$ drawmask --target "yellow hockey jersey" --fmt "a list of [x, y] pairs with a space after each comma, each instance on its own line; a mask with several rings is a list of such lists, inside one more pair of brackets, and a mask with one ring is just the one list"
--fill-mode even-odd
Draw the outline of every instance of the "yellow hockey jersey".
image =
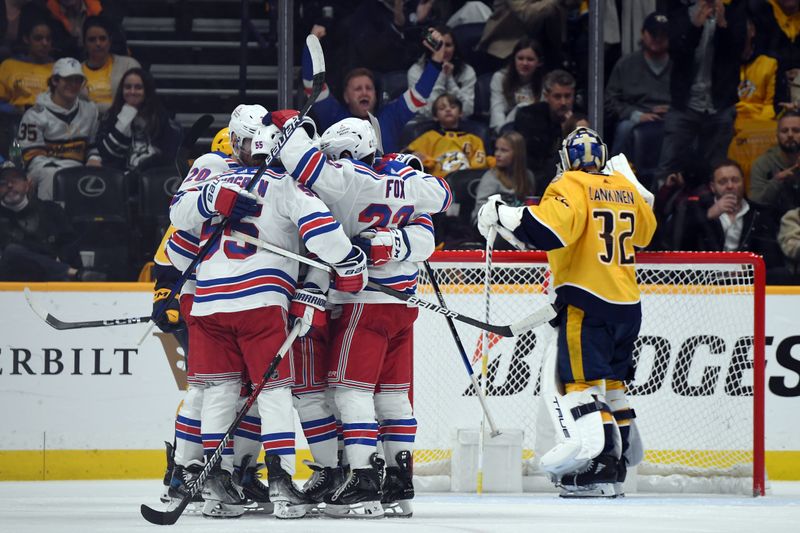
[[624, 176], [616, 172], [609, 175], [569, 170], [552, 181], [538, 205], [529, 207], [523, 214], [522, 224], [515, 232], [517, 236], [541, 249], [548, 250], [548, 258], [558, 299], [567, 304], [574, 305], [591, 314], [601, 314], [609, 320], [623, 320], [640, 314], [640, 293], [636, 279], [634, 248], [648, 246], [656, 228], [656, 220], [652, 209]]
[[410, 143], [408, 148], [421, 156], [425, 170], [432, 175], [441, 177], [458, 170], [488, 168], [485, 147], [481, 138], [473, 134], [459, 131], [442, 130], [429, 130]]

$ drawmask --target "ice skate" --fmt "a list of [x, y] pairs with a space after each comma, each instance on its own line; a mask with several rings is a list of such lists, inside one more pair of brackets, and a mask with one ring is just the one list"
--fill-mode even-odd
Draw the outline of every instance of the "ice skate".
[[166, 460], [167, 464], [165, 474], [163, 480], [163, 489], [159, 500], [163, 503], [168, 503], [172, 500], [169, 495], [169, 490], [174, 468], [174, 456], [175, 450], [173, 445], [165, 440], [166, 452]]
[[231, 474], [218, 465], [213, 468], [202, 489], [202, 495], [205, 502], [202, 513], [205, 517], [218, 518], [237, 518], [244, 514], [244, 505], [246, 500], [240, 490], [234, 485]]
[[295, 486], [291, 477], [281, 466], [280, 455], [267, 455], [266, 460], [268, 474], [269, 496], [274, 506], [274, 517], [282, 519], [288, 519], [301, 518], [305, 516], [309, 507], [314, 506], [306, 495]]
[[383, 460], [379, 458], [377, 454], [373, 454], [371, 459], [372, 467], [352, 469], [344, 484], [335, 491], [325, 497], [325, 515], [337, 518], [357, 518], [368, 519], [383, 518], [384, 510], [381, 504], [382, 493], [381, 488], [381, 469], [383, 465]]
[[314, 507], [308, 509], [318, 512], [325, 507], [324, 498], [333, 492], [344, 483], [345, 476], [342, 467], [324, 467], [317, 463], [306, 461], [304, 462], [313, 472], [311, 476], [303, 487], [303, 491]]
[[247, 501], [245, 508], [246, 512], [257, 512], [265, 514], [271, 514], [274, 507], [270, 500], [268, 487], [260, 481], [262, 475], [259, 470], [265, 468], [265, 465], [255, 463], [251, 455], [246, 455], [242, 458], [241, 465], [234, 473], [234, 481], [241, 489]]
[[381, 501], [386, 517], [411, 517], [414, 512], [410, 501], [414, 498], [413, 475], [413, 459], [410, 451], [400, 451], [396, 456], [398, 466], [392, 467], [386, 467], [382, 486], [383, 496]]
[[559, 495], [563, 498], [616, 498], [614, 486], [617, 481], [618, 469], [618, 459], [609, 455], [601, 455], [592, 460], [588, 468], [582, 472], [564, 475], [557, 485], [563, 489]]
[[[189, 492], [189, 487], [192, 485], [204, 466], [202, 462], [198, 460], [192, 460], [186, 467], [176, 464], [173, 468], [169, 486], [167, 490], [167, 500], [168, 508], [175, 508], [180, 502]], [[197, 512], [201, 510], [204, 501], [200, 490], [191, 498], [191, 504], [186, 510]]]

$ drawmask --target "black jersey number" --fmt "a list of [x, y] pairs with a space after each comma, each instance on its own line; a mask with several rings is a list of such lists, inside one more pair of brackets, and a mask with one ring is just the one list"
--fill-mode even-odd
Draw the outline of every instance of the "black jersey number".
[[[596, 209], [592, 214], [593, 218], [601, 221], [602, 226], [599, 236], [604, 245], [604, 252], [597, 256], [602, 263], [611, 264], [615, 259], [615, 255], [618, 255], [618, 264], [623, 265], [635, 264], [635, 254], [626, 252], [626, 242], [633, 235], [635, 228], [635, 220], [634, 213], [629, 211], [621, 211], [617, 213], [613, 211]], [[618, 248], [618, 253], [614, 253]]]
[[30, 142], [36, 142], [37, 138], [37, 127], [33, 124], [21, 123], [18, 132], [17, 138], [21, 141], [26, 139]]

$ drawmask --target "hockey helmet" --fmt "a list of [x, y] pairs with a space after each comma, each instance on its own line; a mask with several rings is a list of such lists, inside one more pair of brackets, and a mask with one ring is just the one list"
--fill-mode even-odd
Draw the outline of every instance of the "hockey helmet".
[[264, 125], [261, 125], [254, 134], [251, 146], [251, 156], [254, 157], [260, 155], [265, 156], [270, 153], [270, 152], [277, 143], [281, 136], [281, 131], [275, 124], [268, 124]]
[[372, 125], [367, 120], [351, 117], [342, 120], [332, 125], [323, 133], [320, 139], [320, 149], [329, 157], [334, 160], [342, 158], [344, 153], [348, 151], [350, 159], [363, 160], [375, 154], [377, 147], [377, 139]]
[[211, 152], [221, 152], [229, 156], [233, 155], [230, 140], [229, 128], [225, 127], [217, 132], [211, 144]]
[[233, 111], [229, 122], [230, 142], [233, 154], [237, 159], [241, 159], [241, 150], [245, 139], [252, 139], [257, 131], [262, 125], [262, 118], [268, 113], [267, 109], [260, 105], [256, 104], [251, 105], [245, 104], [240, 104]]
[[382, 161], [397, 161], [406, 165], [418, 171], [424, 171], [424, 167], [422, 161], [415, 154], [407, 153], [390, 153], [382, 155]]
[[598, 172], [604, 168], [607, 158], [607, 148], [598, 134], [592, 129], [585, 127], [578, 127], [565, 138], [559, 153], [563, 171], [592, 169]]

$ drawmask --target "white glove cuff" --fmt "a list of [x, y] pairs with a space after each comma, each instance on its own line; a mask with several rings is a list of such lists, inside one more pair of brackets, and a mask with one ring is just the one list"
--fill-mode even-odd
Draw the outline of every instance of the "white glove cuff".
[[523, 210], [527, 207], [510, 207], [506, 205], [498, 205], [497, 209], [498, 211], [498, 220], [500, 225], [513, 232], [517, 228], [520, 226], [523, 214]]

